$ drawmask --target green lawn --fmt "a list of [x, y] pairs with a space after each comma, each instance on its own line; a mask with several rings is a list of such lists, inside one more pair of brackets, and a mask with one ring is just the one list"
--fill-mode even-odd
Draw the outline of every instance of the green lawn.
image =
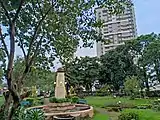
[[130, 100], [128, 97], [124, 98], [116, 97], [118, 98], [108, 97], [87, 97], [86, 99], [88, 103], [89, 104], [95, 107], [103, 107], [107, 104], [111, 103], [115, 103], [115, 104], [119, 101], [121, 101], [121, 103], [129, 104], [136, 105], [147, 104], [151, 104], [153, 100], [154, 99], [150, 100], [152, 99], [140, 99]]
[[[117, 120], [118, 116], [122, 113], [118, 112], [109, 112], [105, 111], [106, 109], [100, 107], [104, 107], [107, 104], [114, 103], [118, 103], [116, 102], [120, 101], [125, 104], [141, 105], [144, 104], [151, 104], [154, 99], [140, 99], [130, 100], [130, 99], [126, 97], [127, 98], [122, 98], [118, 97], [114, 99], [113, 97], [87, 97], [86, 99], [88, 103], [89, 104], [93, 106], [97, 109], [97, 108], [101, 109], [101, 112], [96, 112], [94, 117], [93, 120], [109, 120], [110, 117], [113, 120]], [[121, 112], [135, 112], [139, 114], [140, 118], [140, 120], [160, 120], [160, 112], [157, 112], [150, 109], [126, 109]]]
[[160, 112], [156, 112], [152, 110], [148, 109], [144, 110], [132, 109], [128, 109], [121, 111], [124, 112], [134, 112], [139, 114], [139, 116], [140, 120], [160, 120]]
[[109, 120], [109, 117], [107, 115], [99, 113], [96, 113], [93, 119], [94, 120]]

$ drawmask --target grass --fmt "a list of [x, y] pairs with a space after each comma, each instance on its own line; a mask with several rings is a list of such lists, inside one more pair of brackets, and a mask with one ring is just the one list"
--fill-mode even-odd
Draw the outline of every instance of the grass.
[[121, 103], [128, 104], [136, 105], [137, 107], [137, 105], [146, 104], [151, 104], [153, 100], [154, 99], [139, 99], [131, 100], [127, 97], [122, 97], [124, 98], [120, 97], [122, 98], [118, 97], [116, 98], [110, 97], [106, 96], [108, 97], [87, 97], [86, 99], [88, 103], [89, 104], [95, 107], [104, 107], [106, 104], [115, 103], [115, 104], [119, 101], [121, 101]]
[[92, 120], [109, 120], [109, 117], [103, 109], [99, 108], [95, 109], [94, 110], [94, 116]]
[[93, 119], [94, 120], [109, 120], [109, 117], [107, 115], [99, 113], [96, 113]]
[[138, 114], [139, 115], [139, 119], [142, 120], [160, 120], [160, 112], [156, 112], [150, 109], [141, 110], [137, 109], [128, 109], [121, 111], [124, 112], [134, 112]]
[[[127, 97], [120, 98], [120, 97], [115, 98], [111, 97], [106, 96], [108, 97], [87, 97], [86, 99], [88, 104], [89, 104], [93, 106], [97, 109], [102, 109], [98, 111], [100, 112], [96, 112], [94, 117], [93, 120], [109, 120], [110, 117], [113, 120], [117, 120], [118, 116], [122, 113], [120, 112], [108, 112], [104, 110], [107, 110], [101, 107], [103, 107], [107, 104], [108, 104], [112, 103], [111, 104], [119, 102], [117, 101], [121, 101], [121, 103], [127, 104], [131, 104], [136, 106], [144, 104], [150, 104], [156, 99], [139, 99], [131, 100]], [[152, 109], [126, 109], [121, 112], [134, 112], [139, 114], [140, 120], [160, 120], [160, 112], [153, 111]]]

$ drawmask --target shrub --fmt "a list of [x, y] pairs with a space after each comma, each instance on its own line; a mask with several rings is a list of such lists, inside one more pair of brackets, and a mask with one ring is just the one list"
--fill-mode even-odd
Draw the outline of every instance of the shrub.
[[130, 113], [122, 113], [118, 118], [118, 120], [139, 120], [139, 115], [138, 114], [133, 112], [128, 112]]
[[115, 107], [128, 108], [135, 108], [136, 106], [132, 104], [121, 103], [119, 104], [115, 102], [111, 102], [113, 103], [108, 103], [104, 105], [104, 108], [109, 107]]
[[118, 112], [122, 111], [122, 108], [120, 107], [109, 107], [108, 106], [107, 111], [111, 112], [115, 111], [113, 112]]
[[66, 98], [60, 99], [54, 98], [56, 97], [52, 97], [48, 100], [52, 103], [59, 103], [70, 102], [70, 99]]
[[75, 96], [71, 98], [71, 102], [73, 103], [77, 103], [79, 99], [79, 98]]
[[26, 113], [26, 120], [45, 120], [44, 112], [42, 110], [38, 109], [34, 109], [30, 110], [27, 110]]
[[137, 77], [135, 76], [129, 76], [127, 77], [126, 77], [124, 85], [125, 92], [129, 95], [131, 96], [131, 100], [133, 100], [135, 97], [138, 92], [139, 94], [140, 84]]
[[58, 100], [54, 97], [50, 97], [52, 98], [49, 98], [49, 101], [52, 103], [56, 103], [57, 101]]
[[26, 101], [29, 101], [31, 104], [31, 106], [35, 106], [43, 104], [43, 100], [36, 98], [27, 98]]
[[135, 107], [138, 109], [151, 109], [152, 107], [152, 105], [150, 104], [142, 104]]
[[155, 100], [154, 102], [153, 100], [152, 109], [156, 111], [160, 111], [160, 100]]
[[35, 99], [36, 98], [27, 98], [26, 101], [29, 101], [32, 105], [33, 103]]
[[36, 109], [25, 110], [25, 108], [21, 107], [19, 107], [15, 112], [13, 116], [13, 119], [11, 120], [45, 120], [44, 112], [42, 110]]
[[25, 120], [26, 118], [25, 113], [24, 115], [25, 111], [24, 113], [25, 109], [22, 107], [20, 107], [14, 112], [13, 117], [12, 119], [15, 120]]

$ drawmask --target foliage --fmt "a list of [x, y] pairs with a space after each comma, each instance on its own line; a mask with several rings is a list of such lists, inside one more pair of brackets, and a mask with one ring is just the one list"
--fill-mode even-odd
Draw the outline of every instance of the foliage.
[[158, 52], [159, 50], [159, 44], [160, 36], [159, 34], [151, 33], [152, 34], [142, 35], [140, 36], [134, 40], [128, 41], [126, 43], [126, 47], [130, 52], [134, 58], [135, 59], [135, 63], [137, 66], [137, 71], [138, 77], [141, 81], [141, 87], [146, 87], [147, 93], [149, 90], [149, 80], [148, 82], [149, 78], [151, 82], [154, 82], [155, 80], [159, 80], [159, 68], [158, 70], [159, 64], [158, 62], [159, 58]]
[[25, 101], [29, 101], [33, 107], [34, 106], [41, 105], [43, 103], [43, 99], [33, 98], [26, 98]]
[[152, 109], [156, 111], [160, 111], [160, 100], [155, 100], [154, 102], [153, 100]]
[[71, 102], [73, 103], [77, 103], [79, 99], [79, 98], [75, 96], [71, 98]]
[[19, 107], [15, 112], [13, 118], [13, 120], [45, 120], [44, 114], [42, 110], [34, 109], [26, 110], [25, 108]]
[[122, 108], [135, 108], [135, 105], [131, 103], [120, 103], [116, 102], [112, 102], [110, 103], [106, 103], [104, 104], [104, 108], [113, 108], [111, 107], [115, 108], [114, 107], [120, 108], [124, 109]]
[[25, 108], [21, 107], [19, 107], [15, 112], [13, 116], [13, 120], [25, 120], [26, 118], [25, 112]]
[[67, 71], [67, 72], [71, 77], [70, 76], [69, 80], [71, 84], [76, 84], [78, 83], [80, 85], [84, 85], [84, 87], [88, 90], [90, 90], [93, 83], [97, 77], [98, 75], [98, 69], [99, 67], [98, 58], [94, 57], [93, 58], [89, 57], [82, 57], [78, 58], [75, 58], [75, 60], [68, 64]]
[[[42, 90], [46, 90], [45, 91], [53, 89], [53, 84], [55, 80], [55, 73], [50, 71], [51, 70], [45, 70], [40, 68], [32, 67], [29, 73], [28, 72], [25, 78], [24, 85], [24, 87], [27, 87], [36, 86]], [[17, 57], [17, 58], [14, 63], [13, 76], [14, 81], [20, 76], [24, 69], [24, 59], [20, 57]]]
[[[65, 1], [61, 0], [57, 1], [44, 0], [46, 1], [32, 0], [17, 0], [19, 1], [11, 0], [0, 0], [0, 23], [3, 27], [4, 31], [0, 30], [0, 35], [2, 46], [3, 53], [5, 53], [6, 59], [5, 63], [6, 67], [4, 67], [5, 71], [5, 75], [7, 82], [10, 95], [13, 99], [14, 103], [9, 114], [8, 119], [11, 120], [13, 111], [18, 107], [20, 101], [20, 97], [21, 89], [23, 85], [26, 75], [31, 69], [32, 67], [36, 67], [45, 69], [49, 70], [54, 64], [54, 60], [58, 57], [63, 65], [67, 62], [72, 60], [73, 54], [76, 50], [79, 45], [81, 39], [84, 47], [91, 46], [94, 40], [98, 41], [101, 40], [101, 36], [96, 32], [96, 28], [100, 26], [101, 22], [97, 22], [95, 18], [94, 9], [96, 7], [105, 7], [112, 14], [116, 14], [121, 13], [126, 6], [130, 6], [133, 4], [127, 0], [121, 1], [117, 0], [113, 1], [111, 0], [103, 1], [99, 0], [87, 1], [75, 1], [71, 0]], [[13, 77], [14, 61], [16, 54], [17, 49], [22, 51], [23, 56], [24, 60], [24, 69], [21, 74], [13, 83]], [[92, 41], [91, 43], [88, 41]]]
[[140, 105], [139, 105], [135, 108], [140, 109], [151, 109], [152, 108], [152, 104], [142, 104]]
[[122, 45], [113, 50], [107, 52], [105, 55], [101, 56], [100, 61], [101, 65], [99, 73], [99, 78], [100, 82], [105, 84], [107, 83], [109, 85], [113, 85], [115, 90], [119, 90], [120, 86], [122, 86], [124, 82], [124, 80], [128, 75], [132, 75], [131, 76], [136, 74], [136, 67], [133, 62], [133, 58], [130, 54], [126, 49], [126, 47]]
[[157, 112], [150, 109], [126, 109], [122, 111], [122, 113], [126, 113], [131, 112], [137, 113], [139, 116], [139, 120], [160, 120], [160, 117], [159, 116], [160, 112]]
[[70, 102], [71, 100], [67, 98], [58, 99], [54, 97], [52, 97], [48, 100], [52, 103], [59, 103]]
[[133, 120], [131, 119], [135, 120], [139, 120], [139, 118], [138, 114], [133, 112], [128, 112], [130, 113], [122, 113], [118, 118], [118, 120]]
[[27, 110], [26, 115], [26, 120], [45, 120], [44, 112], [42, 110], [36, 109], [32, 109], [34, 110]]
[[124, 80], [126, 80], [124, 84], [125, 91], [130, 95], [134, 95], [139, 92], [140, 87], [139, 82], [137, 79], [137, 77], [133, 76], [132, 77], [128, 77]]

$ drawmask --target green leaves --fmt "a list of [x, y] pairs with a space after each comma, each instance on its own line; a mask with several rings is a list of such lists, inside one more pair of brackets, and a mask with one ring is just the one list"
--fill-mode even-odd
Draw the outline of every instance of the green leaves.
[[124, 86], [125, 90], [129, 95], [134, 94], [138, 92], [139, 92], [140, 86], [139, 80], [138, 80], [136, 76], [130, 76], [132, 77], [128, 76], [127, 76], [125, 80]]
[[105, 55], [101, 56], [100, 60], [101, 64], [100, 75], [100, 82], [104, 83], [111, 84], [113, 85], [115, 89], [119, 89], [119, 87], [123, 85], [123, 82], [126, 76], [129, 75], [135, 75], [136, 73], [136, 68], [133, 62], [133, 59], [128, 50], [127, 50], [125, 45], [121, 46], [120, 46], [113, 50], [107, 52]]

